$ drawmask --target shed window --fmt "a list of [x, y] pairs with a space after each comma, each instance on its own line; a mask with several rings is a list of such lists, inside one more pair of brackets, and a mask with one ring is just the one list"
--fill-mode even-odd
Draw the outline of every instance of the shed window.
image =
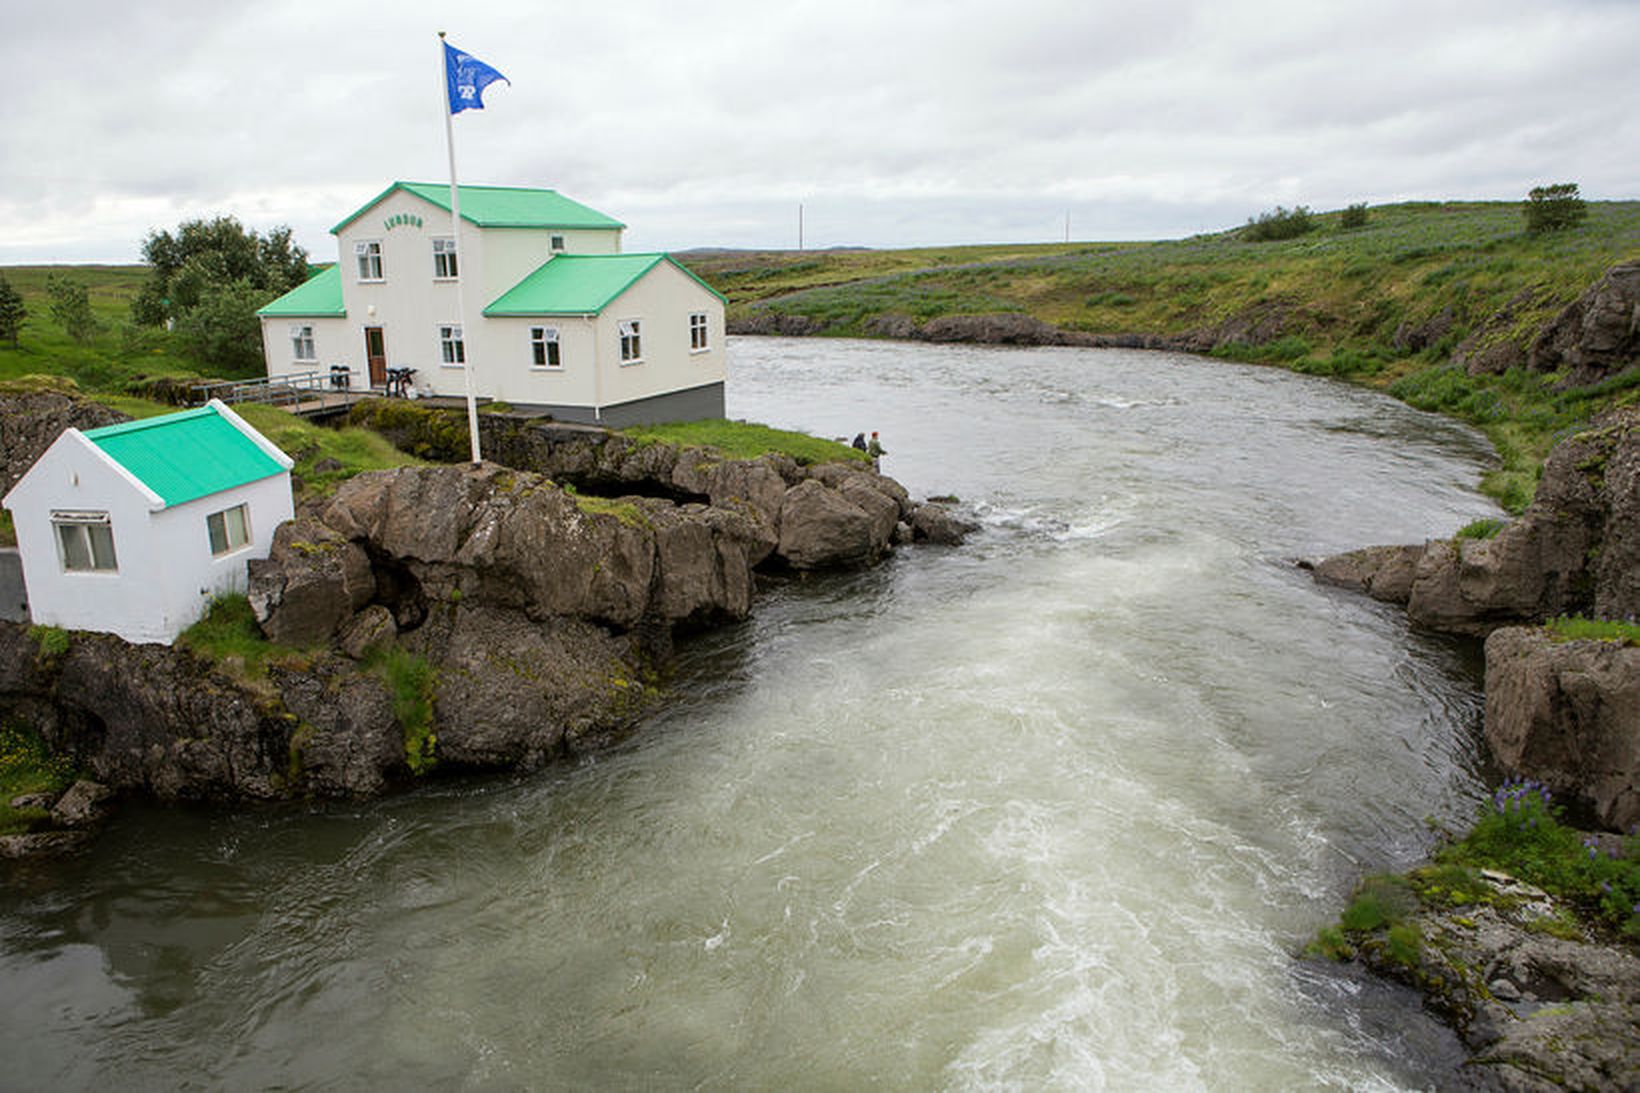
[[550, 238], [550, 250], [553, 252], [561, 252], [565, 250], [566, 245], [564, 236], [560, 234], [553, 234]]
[[438, 329], [440, 346], [441, 362], [446, 365], [463, 365], [465, 361], [463, 334], [461, 325], [440, 325]]
[[383, 268], [381, 242], [372, 240], [356, 242], [355, 247], [359, 281], [383, 281]]
[[109, 514], [105, 512], [53, 512], [52, 520], [58, 541], [63, 569], [68, 572], [117, 572], [118, 568]]
[[690, 348], [692, 352], [709, 349], [708, 324], [708, 317], [706, 313], [690, 313], [689, 320]]
[[621, 320], [618, 325], [620, 336], [620, 359], [622, 363], [635, 363], [641, 361], [641, 319]]
[[316, 361], [317, 357], [312, 325], [291, 325], [290, 330], [294, 359], [298, 361]]
[[556, 369], [562, 367], [560, 354], [559, 335], [557, 328], [549, 327], [531, 327], [530, 333], [533, 366]]
[[220, 556], [242, 548], [250, 542], [247, 507], [244, 503], [207, 516], [207, 527], [213, 556]]
[[434, 279], [450, 280], [457, 278], [457, 265], [456, 242], [454, 238], [434, 238], [432, 242], [434, 263]]

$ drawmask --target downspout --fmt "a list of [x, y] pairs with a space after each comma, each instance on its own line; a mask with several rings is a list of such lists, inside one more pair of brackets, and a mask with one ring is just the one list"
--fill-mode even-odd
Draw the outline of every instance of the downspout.
[[601, 424], [602, 386], [603, 363], [597, 338], [597, 332], [595, 324], [596, 315], [590, 314], [582, 314], [581, 319], [590, 325], [593, 338], [594, 352], [593, 358], [594, 374], [594, 412], [595, 422]]

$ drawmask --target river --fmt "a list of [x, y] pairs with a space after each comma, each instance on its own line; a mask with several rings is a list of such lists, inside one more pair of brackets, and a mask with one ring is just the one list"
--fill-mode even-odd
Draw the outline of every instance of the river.
[[911, 548], [866, 573], [769, 583], [748, 622], [683, 644], [675, 703], [618, 747], [573, 765], [516, 777], [446, 780], [382, 802], [230, 810], [125, 809], [87, 855], [0, 872], [0, 1088], [727, 1088], [1392, 1089], [1444, 1084], [1462, 1054], [1410, 993], [1299, 955], [1364, 872], [1413, 864], [1432, 843], [1431, 823], [1461, 828], [1483, 796], [1475, 649], [1411, 633], [1399, 611], [1316, 585], [1288, 559], [1446, 534], [1495, 508], [1472, 489], [1490, 451], [1474, 432], [1361, 389], [1275, 370], [1163, 353], [739, 337], [731, 342], [730, 414], [836, 437], [881, 430], [889, 472], [919, 496], [955, 492], [983, 526], [965, 548]]

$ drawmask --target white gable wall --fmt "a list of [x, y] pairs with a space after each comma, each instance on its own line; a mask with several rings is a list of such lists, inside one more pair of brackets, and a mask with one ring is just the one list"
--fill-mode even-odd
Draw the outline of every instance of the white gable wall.
[[[605, 406], [724, 381], [726, 374], [722, 305], [718, 298], [670, 262], [662, 262], [603, 310], [599, 318], [600, 357], [607, 362], [599, 404]], [[624, 365], [620, 361], [620, 320], [640, 319], [642, 363]], [[710, 345], [706, 351], [690, 352], [688, 316], [693, 312], [707, 313]]]
[[[132, 642], [170, 642], [198, 618], [213, 595], [246, 588], [246, 560], [268, 555], [276, 526], [293, 515], [288, 472], [165, 509], [89, 441], [76, 431], [65, 432], [6, 496], [6, 506], [13, 514], [31, 617], [36, 624], [115, 633]], [[65, 572], [51, 515], [54, 509], [109, 512], [118, 568], [116, 572]], [[248, 503], [251, 544], [217, 559], [211, 556], [206, 516], [243, 502]]]

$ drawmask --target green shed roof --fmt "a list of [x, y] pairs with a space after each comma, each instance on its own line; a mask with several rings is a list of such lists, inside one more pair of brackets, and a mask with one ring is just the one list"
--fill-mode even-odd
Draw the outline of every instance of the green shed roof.
[[590, 255], [563, 254], [552, 257], [485, 308], [483, 314], [488, 317], [566, 314], [596, 314], [652, 269], [663, 263], [670, 264], [714, 294], [719, 295], [692, 273], [664, 253]]
[[[462, 219], [481, 227], [502, 228], [622, 229], [623, 223], [548, 189], [464, 185], [459, 187]], [[451, 210], [449, 185], [397, 181], [331, 229], [336, 234], [396, 190], [406, 191], [446, 211]]]
[[332, 317], [345, 316], [340, 265], [333, 265], [311, 277], [308, 281], [277, 298], [258, 310], [258, 316], [279, 317]]
[[162, 498], [166, 506], [173, 506], [283, 472], [287, 469], [213, 407], [206, 407], [88, 430], [82, 435]]

